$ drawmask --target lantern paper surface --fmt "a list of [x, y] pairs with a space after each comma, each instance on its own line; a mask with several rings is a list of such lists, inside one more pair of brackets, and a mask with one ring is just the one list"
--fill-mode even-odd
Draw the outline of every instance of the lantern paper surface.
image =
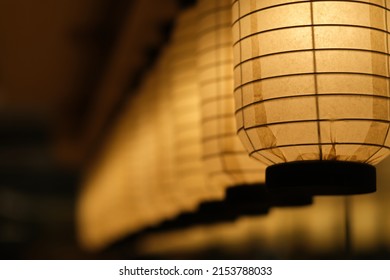
[[[201, 126], [200, 97], [196, 69], [196, 39], [198, 24], [197, 18], [198, 12], [195, 7], [182, 12], [177, 21], [172, 36], [172, 41], [169, 47], [169, 65], [168, 69], [170, 77], [169, 81], [174, 118], [174, 134], [175, 160], [176, 186], [184, 191], [187, 197], [182, 199], [186, 201], [187, 210], [194, 210], [202, 200], [220, 197], [222, 193], [215, 189], [208, 188], [202, 162]], [[189, 199], [193, 202], [188, 204]]]
[[[84, 183], [83, 189], [78, 199], [77, 216], [80, 243], [86, 248], [92, 250], [101, 249], [112, 242], [140, 229], [153, 224], [163, 218], [161, 203], [157, 202], [154, 190], [156, 186], [153, 178], [155, 171], [150, 163], [151, 155], [147, 154], [155, 149], [149, 146], [152, 129], [145, 119], [142, 120], [141, 113], [144, 109], [146, 95], [139, 95], [143, 98], [136, 98], [128, 106], [113, 130], [102, 153], [87, 177]], [[144, 120], [145, 124], [141, 125]]]
[[211, 184], [224, 188], [231, 186], [264, 182], [264, 174], [265, 166], [255, 160], [249, 158], [245, 149], [237, 136], [234, 114], [233, 75], [233, 60], [231, 18], [231, 0], [204, 0], [198, 2], [199, 16], [198, 59], [199, 82], [201, 95], [203, 157], [205, 164], [205, 169]]
[[286, 162], [308, 160], [329, 160], [350, 161], [373, 164], [378, 163], [388, 155], [390, 143], [389, 124], [389, 1], [295, 1], [269, 0], [265, 1], [245, 0], [233, 1], [233, 22], [235, 95], [236, 115], [239, 136], [251, 156], [269, 165]]
[[164, 49], [159, 57], [156, 67], [157, 85], [154, 89], [155, 95], [151, 98], [151, 102], [156, 102], [156, 110], [154, 122], [156, 126], [155, 140], [158, 147], [155, 155], [157, 167], [157, 176], [160, 188], [159, 195], [165, 198], [168, 204], [167, 207], [173, 207], [176, 211], [176, 215], [181, 211], [180, 207], [183, 203], [183, 200], [186, 201], [183, 188], [177, 187], [176, 183], [174, 143], [175, 139], [173, 131], [174, 128], [173, 123], [174, 123], [173, 106], [171, 98], [170, 87], [169, 83], [167, 82], [170, 76], [167, 70], [169, 63], [168, 50]]

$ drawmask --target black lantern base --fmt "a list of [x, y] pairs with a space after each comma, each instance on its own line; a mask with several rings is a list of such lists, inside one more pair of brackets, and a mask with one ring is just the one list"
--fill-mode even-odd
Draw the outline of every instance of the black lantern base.
[[361, 163], [341, 161], [327, 161], [300, 161], [278, 164], [270, 166], [266, 169], [266, 182], [267, 188], [272, 192], [295, 193], [301, 193], [311, 195], [347, 195], [371, 193], [376, 191], [376, 170], [372, 165]]
[[258, 207], [262, 205], [269, 207], [292, 207], [307, 206], [313, 204], [313, 199], [311, 195], [301, 194], [295, 194], [273, 193], [269, 192], [264, 184], [250, 184], [248, 185], [242, 185], [231, 187], [226, 190], [225, 201], [229, 204], [234, 206], [239, 209], [247, 209], [251, 207]]
[[188, 212], [182, 213], [173, 219], [162, 222], [159, 226], [153, 228], [154, 231], [175, 230], [197, 225], [206, 225], [227, 222], [233, 222], [242, 216], [259, 216], [268, 214], [269, 210], [268, 205], [258, 204], [240, 205], [232, 204], [226, 201], [208, 201], [200, 204], [195, 212]]

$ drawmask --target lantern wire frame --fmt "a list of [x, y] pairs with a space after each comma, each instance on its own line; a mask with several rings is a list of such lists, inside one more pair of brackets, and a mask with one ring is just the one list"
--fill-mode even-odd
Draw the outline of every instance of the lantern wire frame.
[[183, 207], [185, 209], [190, 206], [186, 206], [186, 197], [185, 188], [178, 188], [176, 184], [176, 178], [177, 176], [175, 166], [176, 165], [174, 147], [175, 142], [174, 131], [174, 120], [173, 107], [170, 90], [170, 83], [166, 81], [170, 80], [170, 74], [167, 70], [169, 63], [169, 53], [168, 48], [164, 48], [161, 52], [156, 66], [157, 84], [155, 90], [156, 94], [150, 102], [156, 102], [156, 116], [155, 120], [156, 128], [156, 140], [158, 147], [156, 154], [158, 169], [157, 179], [158, 178], [161, 190], [160, 194], [166, 198], [169, 204], [176, 209], [175, 216], [179, 214]]
[[[388, 156], [390, 146], [389, 123], [389, 1], [286, 1], [274, 0], [266, 1], [236, 0], [232, 2], [234, 54], [234, 86], [238, 134], [249, 155], [268, 165], [274, 165], [274, 170], [289, 169], [288, 165], [279, 168], [278, 164], [293, 162], [306, 168], [304, 161], [334, 161], [365, 164], [365, 170], [360, 178], [369, 178], [370, 184], [365, 191], [363, 187], [357, 193], [371, 192], [375, 190], [375, 172], [368, 165], [375, 165]], [[341, 186], [339, 191], [354, 192], [345, 186]], [[320, 174], [325, 169], [320, 162], [318, 168]], [[287, 178], [282, 184], [286, 184], [296, 178]], [[355, 166], [345, 167], [352, 173]]]
[[211, 183], [224, 190], [228, 187], [245, 184], [265, 183], [265, 165], [258, 162], [248, 157], [247, 153], [237, 136], [234, 114], [233, 79], [233, 60], [231, 18], [231, 0], [216, 0], [210, 1], [202, 0], [198, 2], [199, 16], [198, 50], [197, 48], [199, 81], [201, 95], [203, 160], [205, 164], [205, 170]]
[[307, 205], [312, 203], [312, 198], [308, 196], [271, 197], [265, 188], [265, 165], [250, 158], [236, 134], [236, 127], [234, 113], [233, 78], [233, 58], [231, 20], [231, 0], [218, 0], [206, 1], [198, 1], [199, 16], [198, 53], [198, 67], [202, 109], [202, 126], [203, 158], [205, 165], [205, 170], [211, 183], [225, 190], [225, 201], [231, 209], [235, 207], [244, 214], [260, 214], [258, 207], [262, 204], [266, 208], [272, 206], [290, 206]]
[[176, 186], [186, 190], [188, 200], [192, 200], [192, 205], [188, 210], [195, 210], [200, 202], [206, 200], [212, 200], [221, 196], [221, 192], [216, 188], [208, 187], [203, 168], [202, 158], [201, 127], [201, 119], [199, 90], [196, 72], [196, 38], [198, 26], [198, 11], [196, 6], [183, 11], [178, 18], [172, 36], [172, 41], [169, 48], [169, 61], [168, 70], [170, 74], [169, 82], [174, 116], [175, 154]]

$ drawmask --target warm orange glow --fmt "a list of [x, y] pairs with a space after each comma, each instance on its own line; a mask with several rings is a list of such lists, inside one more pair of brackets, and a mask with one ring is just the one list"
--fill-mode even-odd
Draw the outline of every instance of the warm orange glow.
[[374, 4], [367, 1], [267, 1], [236, 0], [233, 5], [233, 33], [235, 62], [235, 97], [239, 135], [249, 153], [254, 157], [267, 164], [304, 160], [335, 160], [352, 161], [376, 164], [388, 155], [390, 146], [389, 121], [389, 72], [388, 11], [383, 1]]
[[[236, 135], [233, 101], [235, 97], [239, 135], [247, 150], [256, 158], [267, 164], [289, 161], [314, 159], [341, 160], [377, 163], [388, 154], [388, 55], [387, 13], [378, 5], [348, 1], [260, 1], [238, 0], [233, 2], [233, 38], [231, 34], [230, 0], [215, 1], [199, 0], [197, 7], [183, 12], [178, 19], [171, 38], [155, 65], [145, 77], [136, 94], [125, 107], [100, 157], [87, 177], [78, 202], [79, 237], [85, 248], [100, 249], [119, 239], [173, 217], [182, 212], [195, 209], [202, 201], [221, 198], [226, 187], [240, 184], [264, 182], [264, 165], [248, 157]], [[309, 254], [329, 254], [342, 251], [345, 244], [344, 198], [319, 198], [311, 208], [294, 209], [290, 208], [274, 209], [266, 216], [240, 219], [235, 222], [151, 235], [138, 244], [140, 252], [163, 254], [170, 252], [195, 251], [205, 248], [218, 247], [237, 252], [254, 248], [262, 252], [268, 251], [282, 258], [294, 255], [294, 250]], [[387, 205], [386, 196], [372, 196], [351, 199], [351, 229], [353, 246], [356, 251], [363, 252], [390, 243], [389, 235], [390, 223], [382, 211]], [[378, 182], [385, 187], [389, 182]], [[382, 176], [386, 177], [385, 167]]]
[[182, 13], [178, 19], [172, 42], [169, 56], [170, 86], [173, 106], [175, 143], [175, 169], [177, 178], [176, 187], [184, 189], [184, 194], [181, 200], [190, 202], [188, 210], [193, 209], [204, 199], [210, 199], [221, 196], [220, 192], [216, 189], [208, 188], [205, 175], [203, 171], [201, 136], [200, 124], [201, 120], [200, 103], [200, 96], [197, 78], [196, 65], [196, 37], [198, 30], [198, 13], [196, 8], [192, 8]]
[[230, 186], [245, 184], [264, 182], [264, 172], [265, 166], [250, 158], [237, 137], [234, 113], [233, 82], [233, 60], [231, 18], [231, 0], [215, 1], [204, 0], [198, 2], [199, 16], [198, 59], [199, 82], [201, 95], [203, 155], [205, 166], [205, 170], [210, 180], [212, 185], [223, 189]]

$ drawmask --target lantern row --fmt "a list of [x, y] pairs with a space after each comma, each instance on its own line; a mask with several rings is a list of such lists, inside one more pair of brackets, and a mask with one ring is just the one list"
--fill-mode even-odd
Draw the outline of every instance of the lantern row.
[[100, 248], [131, 233], [176, 216], [185, 211], [195, 211], [201, 202], [222, 200], [228, 187], [243, 184], [264, 183], [264, 165], [248, 157], [236, 134], [234, 114], [233, 83], [233, 56], [231, 26], [231, 2], [227, 1], [199, 1], [198, 5], [181, 13], [177, 20], [170, 42], [162, 51], [154, 67], [146, 76], [142, 84], [123, 112], [99, 160], [90, 172], [80, 197], [78, 206], [80, 239], [86, 248]]
[[289, 205], [303, 198], [304, 205], [312, 195], [367, 193], [375, 190], [375, 170], [372, 166], [386, 157], [389, 151], [389, 50], [387, 1], [379, 4], [365, 1], [308, 1], [200, 0], [195, 7], [186, 10], [179, 15], [169, 43], [163, 49], [155, 65], [148, 73], [113, 130], [99, 160], [90, 171], [79, 199], [78, 212], [80, 239], [85, 247], [93, 249], [101, 248], [132, 233], [176, 217], [181, 213], [195, 211], [202, 202], [222, 201], [226, 195], [244, 192], [256, 200], [266, 180], [274, 194], [263, 192], [267, 202], [264, 206]]

